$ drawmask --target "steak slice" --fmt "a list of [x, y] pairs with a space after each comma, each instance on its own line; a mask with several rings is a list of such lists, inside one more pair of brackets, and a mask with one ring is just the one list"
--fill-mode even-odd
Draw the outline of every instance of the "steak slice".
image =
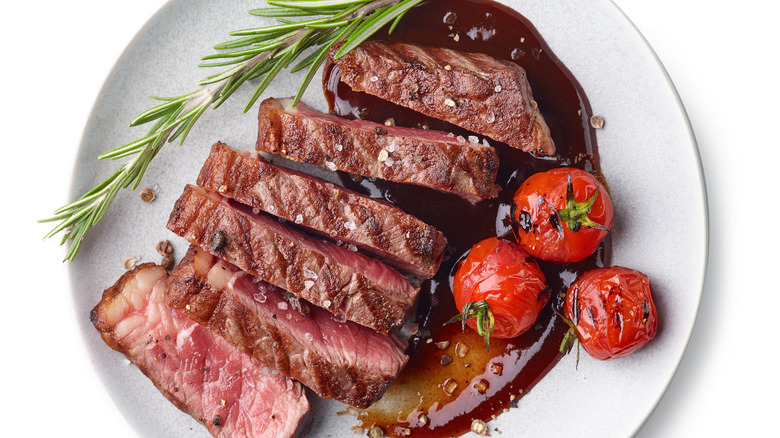
[[107, 344], [124, 355], [144, 373], [169, 400], [203, 424], [214, 437], [291, 437], [305, 431], [308, 418], [309, 404], [302, 386], [294, 381], [264, 367], [220, 337], [165, 304], [166, 270], [152, 263], [146, 263], [124, 273], [112, 287], [104, 291], [102, 298], [90, 314], [91, 320]]
[[176, 203], [169, 219], [168, 228], [190, 242], [236, 265], [243, 270], [337, 315], [342, 314], [348, 319], [386, 334], [400, 330], [406, 319], [419, 289], [412, 286], [404, 276], [378, 260], [318, 238], [310, 236], [263, 213], [255, 213], [248, 207], [196, 186], [188, 185]]
[[423, 186], [458, 195], [473, 203], [497, 196], [499, 188], [495, 183], [499, 162], [495, 149], [489, 146], [478, 144], [446, 132], [383, 125], [363, 120], [350, 120], [320, 112], [302, 103], [292, 107], [292, 99], [279, 99], [269, 98], [260, 105], [257, 150], [281, 155], [292, 160], [359, 175]]
[[323, 180], [285, 167], [276, 166], [264, 161], [255, 152], [235, 150], [221, 143], [215, 143], [201, 170], [196, 184], [217, 192], [224, 196], [295, 223], [328, 237], [349, 243], [383, 259], [390, 265], [424, 279], [432, 278], [439, 269], [445, 250], [446, 240], [441, 232], [390, 204], [365, 196]]
[[291, 294], [245, 273], [235, 266], [218, 258], [192, 245], [186, 255], [169, 276], [166, 301], [173, 307], [222, 336], [228, 341], [266, 366], [297, 380], [324, 398], [334, 399], [359, 408], [367, 408], [381, 397], [389, 385], [398, 375], [409, 358], [404, 354], [405, 343], [395, 337], [384, 336], [368, 328], [346, 320], [337, 321], [333, 315], [318, 307], [308, 305]]
[[388, 44], [376, 41], [367, 41], [337, 60], [332, 58], [340, 46], [335, 46], [331, 51], [331, 59], [339, 68], [342, 80], [354, 90], [367, 93], [427, 115], [453, 124], [538, 156], [551, 156], [555, 154], [555, 146], [548, 127], [536, 104], [524, 69], [517, 64], [494, 58], [485, 54], [461, 52], [449, 49], [424, 47], [411, 44]]

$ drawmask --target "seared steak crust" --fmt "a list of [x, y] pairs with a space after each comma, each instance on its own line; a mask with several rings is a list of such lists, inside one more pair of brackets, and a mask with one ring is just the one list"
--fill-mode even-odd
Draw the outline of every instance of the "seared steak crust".
[[255, 152], [235, 150], [221, 143], [215, 143], [196, 181], [199, 186], [218, 192], [224, 196], [315, 231], [333, 239], [357, 245], [361, 249], [376, 255], [397, 268], [425, 279], [433, 277], [439, 269], [447, 242], [441, 232], [390, 204], [364, 196], [331, 183], [288, 168], [273, 165], [264, 161]]
[[354, 90], [370, 94], [483, 135], [538, 156], [551, 156], [555, 154], [555, 147], [548, 128], [533, 97], [524, 69], [518, 65], [483, 54], [462, 52], [441, 48], [432, 48], [400, 43], [390, 45], [375, 41], [367, 41], [337, 60], [332, 58], [339, 46], [332, 48], [331, 59], [339, 68], [342, 80]]
[[292, 160], [359, 175], [379, 178], [390, 181], [419, 185], [458, 195], [474, 203], [484, 199], [496, 197], [499, 189], [495, 182], [499, 161], [495, 149], [489, 146], [473, 143], [449, 133], [383, 125], [363, 120], [350, 120], [322, 113], [302, 103], [291, 108], [292, 99], [271, 99], [264, 100], [260, 107], [257, 150], [281, 155]]
[[90, 314], [91, 321], [109, 346], [122, 353], [145, 374], [172, 403], [198, 420], [216, 437], [258, 437], [277, 438], [299, 436], [307, 430], [309, 403], [300, 384], [264, 367], [220, 337], [164, 303], [167, 271], [159, 266], [147, 262], [123, 274], [115, 284], [104, 292], [103, 297]]
[[168, 228], [190, 242], [236, 265], [248, 273], [288, 291], [336, 315], [343, 314], [348, 319], [386, 334], [397, 331], [403, 326], [418, 291], [401, 274], [377, 260], [315, 237], [309, 236], [263, 213], [255, 214], [250, 208], [199, 187], [188, 185], [176, 203], [169, 219]]
[[329, 312], [295, 298], [284, 291], [247, 274], [236, 267], [193, 246], [168, 278], [167, 302], [194, 320], [204, 325], [266, 366], [297, 380], [325, 398], [331, 398], [359, 408], [366, 408], [379, 399], [393, 380], [397, 377], [408, 358], [403, 351], [404, 344], [398, 338], [385, 336], [350, 321], [339, 322]]

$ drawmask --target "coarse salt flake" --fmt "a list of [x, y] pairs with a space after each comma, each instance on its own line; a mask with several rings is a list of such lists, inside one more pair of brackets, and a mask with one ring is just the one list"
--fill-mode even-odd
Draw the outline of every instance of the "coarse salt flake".
[[301, 224], [303, 221], [303, 215], [301, 214], [297, 214], [295, 218], [295, 223], [297, 224]]
[[278, 309], [283, 311], [288, 309], [288, 305], [287, 302], [281, 301], [277, 304]]
[[355, 222], [351, 221], [348, 221], [344, 223], [345, 228], [346, 228], [349, 230], [354, 230], [357, 228]]
[[477, 136], [471, 135], [468, 138], [469, 142], [474, 144], [479, 143], [479, 139]]
[[343, 145], [339, 144], [337, 144], [336, 143], [335, 148], [338, 151], [342, 151], [343, 149]]
[[306, 289], [309, 289], [315, 285], [314, 281], [309, 280], [305, 280], [307, 281], [304, 281], [304, 285]]
[[377, 82], [379, 78], [377, 77], [379, 76], [373, 75], [375, 76], [371, 76], [370, 79], [371, 82]]
[[313, 280], [317, 280], [318, 278], [318, 274], [314, 271], [308, 268], [304, 267], [303, 270], [304, 278], [310, 279]]
[[385, 160], [385, 165], [389, 167], [392, 167], [394, 163], [394, 162], [393, 158], [390, 158], [390, 157]]
[[335, 171], [337, 168], [334, 162], [330, 161], [325, 161], [325, 163], [326, 167], [332, 171]]
[[494, 89], [495, 92], [497, 93], [502, 91], [502, 86], [500, 85], [496, 85]]
[[329, 300], [324, 300], [323, 303], [323, 305], [325, 308], [329, 308], [331, 306], [332, 302]]

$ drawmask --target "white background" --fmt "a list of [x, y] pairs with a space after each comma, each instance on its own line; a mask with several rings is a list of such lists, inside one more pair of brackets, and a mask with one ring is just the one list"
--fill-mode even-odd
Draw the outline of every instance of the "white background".
[[[776, 433], [777, 395], [780, 390], [776, 317], [780, 302], [777, 282], [780, 185], [778, 181], [780, 102], [778, 59], [780, 6], [763, 0], [728, 1], [722, 0], [615, 0], [648, 40], [669, 73], [688, 112], [699, 146], [708, 190], [710, 219], [710, 260], [700, 312], [689, 348], [671, 385], [638, 437], [645, 438], [721, 435], [764, 436]], [[71, 300], [63, 249], [57, 246], [57, 239], [41, 242], [49, 226], [35, 223], [68, 200], [72, 168], [84, 125], [101, 86], [118, 56], [147, 19], [163, 4], [164, 0], [104, 1], [93, 0], [43, 1], [14, 2], [3, 7], [0, 19], [2, 163], [0, 174], [8, 202], [2, 206], [2, 269], [5, 278], [0, 311], [0, 405], [3, 416], [3, 436], [39, 436], [130, 437], [135, 436], [105, 392], [82, 345]]]

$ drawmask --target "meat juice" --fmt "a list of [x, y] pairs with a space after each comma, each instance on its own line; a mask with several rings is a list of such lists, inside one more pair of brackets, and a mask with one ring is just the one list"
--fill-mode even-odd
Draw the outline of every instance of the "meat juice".
[[[460, 323], [443, 325], [458, 312], [451, 291], [452, 278], [459, 262], [478, 241], [494, 236], [514, 240], [510, 218], [513, 193], [529, 175], [556, 167], [569, 166], [584, 169], [604, 181], [600, 167], [595, 134], [588, 121], [593, 114], [585, 93], [574, 77], [554, 55], [531, 23], [516, 11], [488, 0], [429, 0], [408, 12], [391, 36], [381, 30], [374, 37], [389, 42], [402, 42], [481, 53], [517, 63], [525, 69], [536, 101], [549, 127], [557, 148], [556, 156], [538, 158], [489, 139], [489, 144], [497, 148], [501, 164], [496, 182], [503, 188], [498, 198], [471, 204], [459, 197], [423, 188], [341, 174], [345, 186], [362, 193], [387, 200], [442, 231], [448, 240], [447, 252], [438, 275], [422, 284], [415, 316], [418, 329], [410, 340], [409, 363], [381, 400], [357, 416], [361, 427], [380, 426], [387, 436], [453, 437], [469, 432], [473, 419], [488, 421], [512, 408], [563, 357], [558, 349], [569, 326], [555, 313], [561, 308], [566, 289], [583, 271], [611, 264], [611, 244], [608, 236], [593, 256], [581, 262], [570, 264], [539, 262], [552, 292], [550, 300], [533, 329], [511, 340], [491, 339], [489, 353], [485, 347], [483, 339], [470, 329], [462, 330]], [[390, 120], [397, 125], [441, 130], [473, 138], [473, 133], [363, 93], [354, 92], [339, 80], [339, 69], [330, 63], [325, 68], [323, 83], [331, 113], [350, 118], [361, 118], [381, 123]]]

